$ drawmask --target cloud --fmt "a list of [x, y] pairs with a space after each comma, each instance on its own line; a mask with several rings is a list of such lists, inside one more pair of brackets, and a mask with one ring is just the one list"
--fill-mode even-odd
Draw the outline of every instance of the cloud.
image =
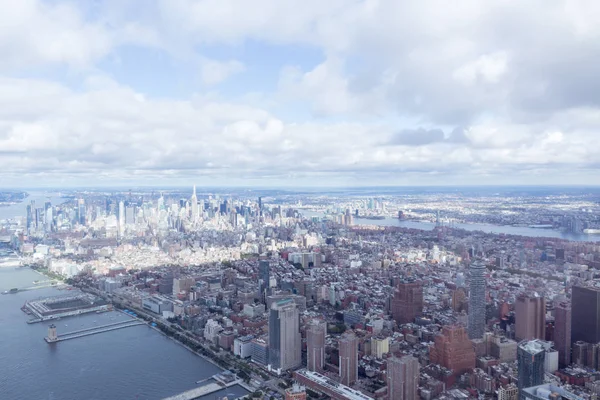
[[441, 129], [432, 129], [428, 130], [421, 128], [416, 129], [404, 129], [395, 134], [389, 144], [394, 144], [410, 146], [420, 146], [429, 144], [442, 142], [445, 140], [444, 133]]
[[201, 79], [203, 84], [208, 85], [215, 85], [221, 83], [231, 76], [243, 72], [245, 68], [244, 64], [236, 60], [232, 60], [221, 62], [222, 61], [204, 59], [201, 63]]
[[[169, 182], [200, 177], [218, 182], [244, 180], [290, 183], [290, 179], [319, 179], [340, 183], [452, 182], [449, 177], [476, 182], [484, 178], [539, 182], [545, 175], [551, 181], [598, 183], [596, 156], [600, 150], [600, 67], [600, 26], [595, 19], [600, 7], [596, 1], [534, 1], [525, 6], [499, 0], [461, 2], [459, 7], [442, 5], [437, 2], [277, 0], [209, 0], [86, 2], [24, 0], [5, 4], [0, 15], [0, 155], [0, 183], [34, 181], [39, 177], [62, 182], [71, 175], [83, 180]], [[168, 87], [178, 85], [185, 89], [164, 95], [136, 78], [139, 69]], [[139, 49], [154, 51], [162, 62], [144, 64]], [[222, 92], [219, 84], [236, 75], [236, 93]], [[130, 60], [128, 67], [116, 72], [107, 64], [114, 59]], [[262, 71], [263, 66], [281, 66], [280, 74]], [[303, 58], [303, 52], [318, 54], [321, 59]], [[199, 77], [202, 87], [188, 84]], [[180, 82], [172, 77], [183, 70]], [[297, 111], [308, 107], [312, 115]]]

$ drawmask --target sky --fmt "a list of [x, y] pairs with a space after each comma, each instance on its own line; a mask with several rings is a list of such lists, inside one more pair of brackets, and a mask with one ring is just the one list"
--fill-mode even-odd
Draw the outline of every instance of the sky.
[[373, 0], [0, 0], [0, 187], [205, 185], [210, 186], [294, 186], [600, 184], [600, 7], [595, 0], [533, 0], [525, 2], [502, 0], [421, 1]]

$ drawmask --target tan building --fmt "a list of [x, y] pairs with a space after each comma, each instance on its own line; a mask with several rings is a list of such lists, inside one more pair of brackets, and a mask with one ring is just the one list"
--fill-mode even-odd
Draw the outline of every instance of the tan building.
[[325, 352], [326, 330], [326, 322], [318, 319], [313, 319], [308, 325], [306, 333], [307, 343], [307, 369], [310, 371], [315, 371], [319, 372], [322, 371], [325, 361]]
[[339, 341], [339, 371], [342, 384], [345, 385], [350, 386], [356, 382], [358, 378], [358, 339], [353, 332], [346, 332], [341, 337]]
[[390, 400], [409, 400], [418, 399], [419, 373], [419, 364], [418, 359], [409, 355], [400, 358], [394, 357], [388, 358], [387, 363], [387, 380], [388, 394], [387, 398]]
[[545, 340], [545, 335], [546, 321], [545, 317], [546, 311], [546, 303], [544, 297], [523, 295], [518, 297], [515, 303], [515, 337], [517, 341], [538, 339]]

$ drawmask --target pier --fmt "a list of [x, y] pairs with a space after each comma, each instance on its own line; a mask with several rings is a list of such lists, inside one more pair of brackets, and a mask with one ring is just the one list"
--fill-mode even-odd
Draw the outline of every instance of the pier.
[[56, 328], [54, 325], [50, 325], [48, 337], [44, 338], [48, 343], [52, 343], [88, 336], [111, 331], [146, 324], [145, 322], [138, 320], [129, 320], [123, 321], [78, 330], [65, 333], [61, 335], [56, 335]]
[[165, 400], [193, 400], [203, 396], [205, 396], [223, 389], [239, 384], [243, 380], [239, 379], [227, 380], [222, 377], [223, 374], [218, 374], [206, 379], [214, 379], [217, 381], [208, 384], [201, 387], [195, 388], [173, 396], [162, 399]]
[[104, 301], [88, 294], [70, 294], [65, 296], [58, 296], [30, 301], [25, 302], [21, 309], [29, 315], [33, 317], [28, 323], [33, 323], [52, 320], [56, 320], [60, 318], [79, 315], [92, 312], [101, 312], [111, 310], [112, 306]]

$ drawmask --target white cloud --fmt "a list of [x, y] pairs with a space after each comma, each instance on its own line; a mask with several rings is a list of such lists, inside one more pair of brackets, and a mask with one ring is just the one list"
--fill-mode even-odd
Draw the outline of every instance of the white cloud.
[[201, 62], [201, 79], [204, 85], [215, 85], [221, 83], [231, 76], [242, 72], [245, 70], [245, 66], [240, 62], [236, 60], [222, 61], [203, 59]]
[[[593, 170], [600, 147], [600, 71], [600, 25], [596, 22], [597, 1], [534, 1], [525, 5], [496, 0], [485, 2], [468, 0], [452, 6], [437, 2], [279, 0], [183, 0], [102, 2], [93, 10], [88, 3], [26, 0], [15, 2], [0, 1], [0, 157], [0, 180], [52, 175], [58, 180], [71, 175], [116, 179], [171, 179], [199, 174], [222, 181], [223, 176], [271, 180], [291, 176], [365, 179], [393, 183], [403, 175], [421, 183], [419, 176], [510, 176], [517, 180], [529, 171], [546, 171], [551, 176], [571, 176], [584, 170], [586, 179], [598, 179]], [[237, 96], [244, 101], [222, 98], [218, 91], [181, 98], [159, 98], [129, 85], [126, 77], [118, 81], [103, 70], [100, 61], [110, 56], [118, 59], [129, 45], [155, 48], [176, 64], [199, 59], [199, 76], [204, 88], [218, 85], [234, 75], [256, 68], [256, 61], [282, 62], [268, 53], [290, 45], [317, 50], [325, 56], [315, 65], [293, 62], [271, 77], [271, 91]], [[16, 79], [34, 70], [39, 77], [59, 66], [78, 70], [78, 77], [68, 76], [69, 84], [41, 79]], [[309, 104], [316, 118], [284, 118], [294, 114], [298, 101]], [[447, 135], [456, 128], [465, 135]], [[261, 50], [249, 56], [249, 48]]]

